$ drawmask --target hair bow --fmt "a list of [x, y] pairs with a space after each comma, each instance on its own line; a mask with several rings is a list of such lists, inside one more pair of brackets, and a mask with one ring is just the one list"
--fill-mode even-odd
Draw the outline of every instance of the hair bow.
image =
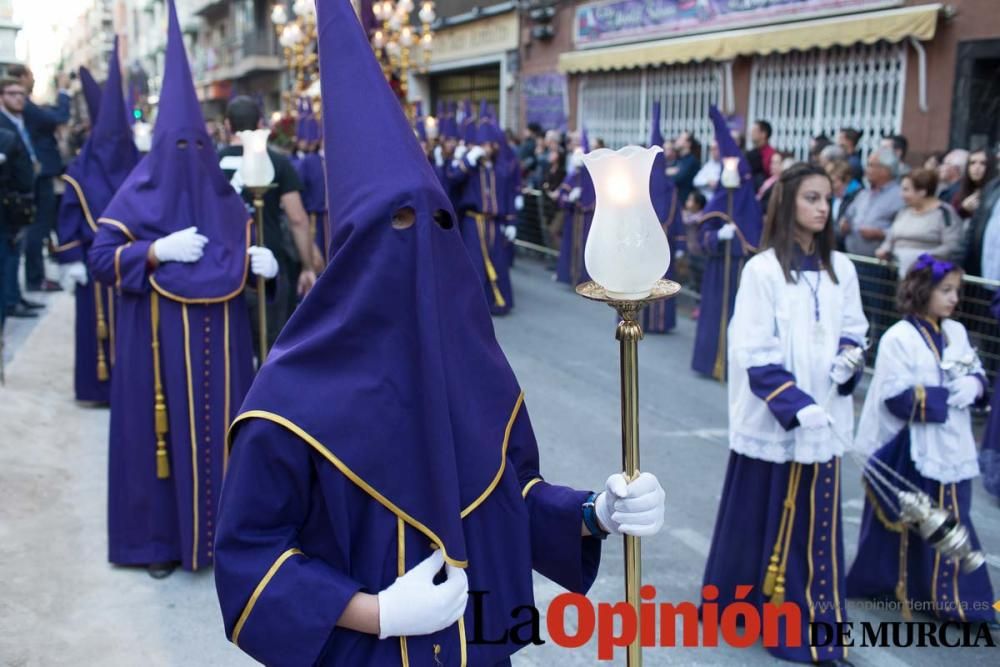
[[951, 262], [943, 260], [938, 260], [928, 253], [924, 253], [918, 257], [915, 264], [913, 265], [912, 270], [917, 271], [931, 268], [932, 280], [935, 284], [939, 282], [949, 273], [956, 270], [956, 265]]

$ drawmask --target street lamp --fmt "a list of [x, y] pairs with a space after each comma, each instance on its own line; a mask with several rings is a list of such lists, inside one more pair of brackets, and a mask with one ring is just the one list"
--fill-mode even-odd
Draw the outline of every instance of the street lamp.
[[430, 62], [433, 45], [433, 34], [431, 25], [437, 18], [433, 1], [427, 0], [422, 2], [418, 11], [413, 0], [376, 0], [372, 7], [372, 13], [381, 26], [371, 32], [370, 41], [387, 80], [391, 83], [394, 77], [399, 83], [399, 93], [409, 114], [410, 109], [407, 100], [410, 73], [416, 68], [415, 62], [422, 61], [421, 71], [425, 71]]

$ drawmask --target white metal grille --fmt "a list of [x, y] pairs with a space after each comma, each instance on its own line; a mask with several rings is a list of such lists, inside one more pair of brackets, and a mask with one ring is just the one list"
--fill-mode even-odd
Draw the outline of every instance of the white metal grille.
[[900, 132], [902, 119], [906, 66], [906, 45], [880, 43], [872, 46], [864, 45], [754, 57], [750, 93], [750, 120], [763, 119], [771, 123], [773, 131], [771, 143], [776, 149], [793, 152], [797, 159], [807, 159], [810, 138], [821, 133], [833, 139], [841, 127], [853, 127], [862, 132], [861, 149], [864, 155], [877, 148], [880, 137]]
[[665, 137], [673, 137], [684, 131], [691, 131], [704, 146], [714, 133], [708, 115], [709, 103], [718, 104], [723, 96], [723, 67], [716, 62], [689, 65], [587, 74], [582, 78], [579, 95], [578, 124], [585, 126], [591, 139], [602, 138], [609, 147], [616, 148], [630, 144], [645, 144], [650, 137], [652, 104], [655, 99], [661, 101], [661, 131]]

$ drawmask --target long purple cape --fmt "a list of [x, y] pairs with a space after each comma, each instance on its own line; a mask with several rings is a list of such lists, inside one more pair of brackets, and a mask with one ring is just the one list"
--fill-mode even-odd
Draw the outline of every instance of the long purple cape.
[[181, 300], [212, 301], [227, 300], [243, 289], [248, 267], [246, 249], [249, 242], [248, 215], [243, 201], [226, 179], [220, 168], [214, 146], [207, 132], [195, 91], [174, 4], [170, 0], [166, 64], [160, 105], [154, 130], [152, 148], [131, 173], [105, 211], [102, 221], [124, 227], [133, 239], [153, 240], [191, 226], [210, 239], [202, 258], [195, 263], [166, 262], [149, 278], [154, 287], [166, 296]]
[[[442, 548], [448, 561], [460, 565], [468, 560], [462, 518], [492, 491], [505, 464], [506, 437], [520, 402], [520, 388], [497, 342], [479, 283], [460, 236], [452, 208], [387, 83], [348, 0], [330, 0], [317, 5], [330, 214], [336, 223], [335, 253], [317, 283], [282, 332], [241, 408], [244, 417], [268, 419], [296, 433], [369, 495]], [[415, 214], [415, 223], [405, 230], [392, 227], [394, 212], [409, 207]]]

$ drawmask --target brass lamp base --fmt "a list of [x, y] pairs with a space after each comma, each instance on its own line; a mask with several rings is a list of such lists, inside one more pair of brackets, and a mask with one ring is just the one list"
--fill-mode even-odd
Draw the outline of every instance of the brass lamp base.
[[[639, 474], [638, 354], [638, 342], [644, 336], [637, 316], [644, 307], [654, 302], [674, 297], [681, 289], [680, 285], [673, 281], [662, 279], [656, 282], [648, 295], [640, 299], [628, 300], [610, 296], [605, 288], [592, 281], [577, 286], [576, 290], [579, 295], [591, 300], [605, 303], [614, 308], [622, 319], [617, 328], [616, 337], [620, 344], [620, 353], [622, 436], [622, 458], [624, 475], [629, 480], [635, 479]], [[639, 537], [625, 535], [624, 542], [626, 600], [635, 611], [638, 632], [627, 648], [627, 667], [642, 667], [642, 658], [640, 620], [641, 553]]]

